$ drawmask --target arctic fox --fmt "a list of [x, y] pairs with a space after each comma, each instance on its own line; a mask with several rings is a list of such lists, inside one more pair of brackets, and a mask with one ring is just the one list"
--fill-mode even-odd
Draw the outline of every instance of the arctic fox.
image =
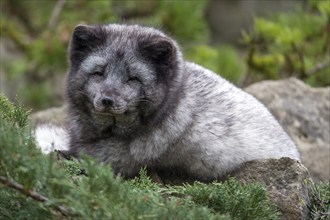
[[289, 157], [299, 160], [299, 155], [295, 145], [271, 114], [259, 101], [211, 71], [193, 63], [184, 60], [180, 49], [176, 41], [157, 29], [135, 25], [126, 25], [113, 24], [92, 26], [80, 25], [75, 28], [69, 49], [70, 67], [67, 85], [67, 95], [69, 107], [69, 149], [67, 154], [77, 156], [82, 153], [90, 155], [104, 162], [110, 163], [116, 173], [128, 178], [136, 175], [142, 166], [152, 170], [177, 170], [196, 180], [209, 181], [222, 178], [248, 161], [259, 159]]

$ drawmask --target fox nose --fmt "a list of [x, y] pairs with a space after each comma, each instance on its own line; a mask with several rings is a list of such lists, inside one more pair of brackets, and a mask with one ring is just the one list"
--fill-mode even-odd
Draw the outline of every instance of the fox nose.
[[113, 98], [109, 96], [106, 96], [102, 98], [101, 101], [102, 105], [105, 107], [111, 107], [114, 103], [114, 102]]

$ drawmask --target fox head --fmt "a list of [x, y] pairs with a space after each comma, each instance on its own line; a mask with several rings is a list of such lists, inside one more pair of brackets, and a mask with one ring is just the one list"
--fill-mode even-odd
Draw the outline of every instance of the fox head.
[[181, 53], [175, 41], [156, 29], [134, 25], [113, 25], [93, 26], [79, 25], [74, 30], [69, 49], [70, 72], [68, 77], [67, 94], [71, 108], [84, 112], [86, 116], [90, 117], [93, 123], [102, 127], [111, 127], [123, 130], [130, 128], [136, 124], [147, 124], [153, 119], [161, 118], [161, 114], [165, 113], [167, 109], [163, 108], [169, 96], [175, 96], [180, 87], [182, 66]]

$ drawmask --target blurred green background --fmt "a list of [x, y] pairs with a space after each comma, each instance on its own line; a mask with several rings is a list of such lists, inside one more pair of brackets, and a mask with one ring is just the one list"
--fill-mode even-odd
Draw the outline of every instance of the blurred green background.
[[1, 91], [13, 101], [17, 99], [28, 108], [34, 111], [63, 104], [65, 89], [66, 72], [68, 68], [67, 55], [67, 48], [73, 28], [80, 23], [92, 24], [121, 23], [136, 23], [154, 26], [163, 30], [175, 38], [181, 46], [187, 59], [209, 68], [240, 87], [244, 87], [258, 81], [268, 79], [279, 79], [293, 76], [301, 79], [313, 86], [330, 86], [330, 80], [329, 68], [330, 62], [330, 5], [329, 0], [292, 1], [282, 0], [275, 1], [243, 0], [178, 0], [174, 1], [158, 0], [123, 0], [119, 1], [111, 0], [85, 1], [57, 0], [1, 0], [0, 35], [0, 81]]

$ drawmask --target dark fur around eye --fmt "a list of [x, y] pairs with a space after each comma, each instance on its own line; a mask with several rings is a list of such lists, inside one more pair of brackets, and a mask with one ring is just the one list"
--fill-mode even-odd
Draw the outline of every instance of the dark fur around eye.
[[140, 79], [139, 78], [135, 76], [132, 76], [128, 78], [128, 81], [131, 82], [135, 81], [140, 82]]
[[90, 75], [95, 76], [103, 76], [104, 75], [103, 71], [93, 71], [95, 72], [91, 72]]

